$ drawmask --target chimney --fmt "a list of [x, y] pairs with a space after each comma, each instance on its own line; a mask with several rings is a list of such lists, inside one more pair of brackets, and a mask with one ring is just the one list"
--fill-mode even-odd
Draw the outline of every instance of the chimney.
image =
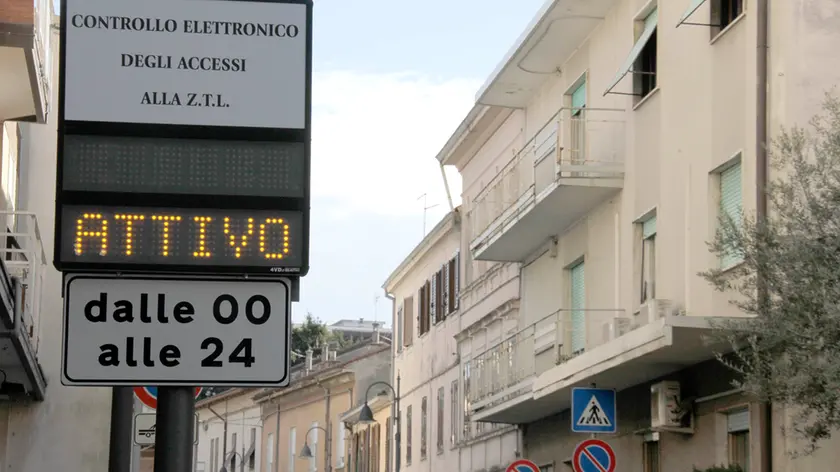
[[322, 349], [321, 358], [321, 362], [324, 363], [330, 360], [331, 352], [329, 343], [325, 343]]
[[311, 347], [305, 351], [305, 370], [308, 374], [312, 369], [313, 365], [313, 351]]
[[379, 329], [380, 323], [376, 322], [373, 322], [373, 344], [380, 344], [380, 333]]

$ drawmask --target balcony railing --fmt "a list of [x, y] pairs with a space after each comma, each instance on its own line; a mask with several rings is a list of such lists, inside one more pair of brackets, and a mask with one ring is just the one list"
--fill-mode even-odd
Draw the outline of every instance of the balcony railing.
[[21, 317], [22, 326], [18, 327], [19, 331], [25, 333], [28, 337], [33, 352], [36, 356], [39, 348], [41, 324], [41, 293], [45, 269], [47, 261], [43, 247], [39, 228], [35, 214], [30, 212], [16, 211], [0, 211], [0, 223], [4, 227], [17, 229], [0, 231], [0, 235], [5, 243], [0, 248], [4, 264], [11, 277], [15, 278], [19, 281], [22, 293], [18, 296], [22, 304]]
[[584, 179], [621, 178], [623, 174], [625, 140], [623, 109], [601, 108], [561, 108], [522, 148], [475, 198], [472, 210], [473, 219], [471, 240], [475, 240], [499, 219], [516, 217], [506, 213], [528, 199], [534, 199], [554, 184], [588, 185]]
[[469, 360], [470, 386], [468, 397], [470, 407], [475, 410], [499, 404], [529, 392], [534, 377], [579, 355], [612, 341], [647, 322], [626, 316], [623, 309], [561, 309], [530, 325]]

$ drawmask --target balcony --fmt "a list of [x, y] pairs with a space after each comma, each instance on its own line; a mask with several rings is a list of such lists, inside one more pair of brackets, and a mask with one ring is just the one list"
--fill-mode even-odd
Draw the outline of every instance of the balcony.
[[13, 231], [0, 231], [4, 243], [0, 252], [3, 256], [0, 262], [0, 375], [6, 375], [0, 378], [0, 401], [43, 400], [46, 387], [46, 381], [38, 360], [41, 325], [41, 292], [46, 260], [35, 215], [29, 212], [11, 211], [0, 211], [0, 222], [7, 228], [18, 228]]
[[563, 232], [597, 206], [623, 189], [625, 140], [623, 109], [564, 108], [552, 117], [485, 188], [475, 198], [473, 206], [473, 231], [470, 248], [476, 260], [520, 262], [551, 238]]
[[0, 122], [10, 120], [34, 121], [40, 123], [46, 122], [51, 72], [50, 33], [52, 18], [52, 0], [0, 0]]
[[622, 390], [712, 358], [715, 352], [725, 352], [727, 347], [707, 344], [707, 336], [711, 328], [711, 318], [680, 315], [667, 300], [657, 300], [640, 315], [628, 315], [622, 310], [561, 310], [531, 325], [468, 361], [467, 410], [473, 421], [515, 424], [525, 424], [570, 408], [571, 388], [595, 384], [600, 387]]

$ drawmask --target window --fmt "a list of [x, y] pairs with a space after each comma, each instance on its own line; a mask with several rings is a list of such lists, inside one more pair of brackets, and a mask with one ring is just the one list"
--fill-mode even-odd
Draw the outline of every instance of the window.
[[444, 438], [444, 419], [445, 397], [444, 387], [439, 387], [438, 391], [437, 406], [437, 441], [436, 445], [438, 454], [443, 454]]
[[[741, 224], [742, 215], [741, 162], [739, 158], [736, 163], [726, 168], [720, 172], [719, 179], [720, 207], [719, 206], [720, 217], [732, 221], [737, 227]], [[733, 248], [720, 255], [720, 268], [726, 268], [731, 267], [742, 261], [742, 255], [737, 249]]]
[[463, 370], [464, 387], [463, 390], [463, 427], [462, 440], [467, 440], [471, 438], [471, 428], [470, 415], [469, 415], [471, 406], [469, 396], [470, 398], [470, 365], [468, 360], [464, 365]]
[[233, 433], [231, 437], [231, 447], [230, 452], [225, 451], [229, 456], [229, 460], [230, 466], [233, 471], [237, 470], [237, 454], [233, 453], [237, 451], [237, 433]]
[[267, 465], [266, 472], [274, 472], [274, 433], [269, 433], [267, 436], [266, 452], [265, 461]]
[[586, 106], [586, 82], [584, 81], [573, 89], [570, 94], [571, 102], [571, 119], [569, 123], [569, 141], [568, 158], [574, 164], [584, 163], [586, 159], [586, 126], [584, 110]]
[[634, 94], [641, 98], [645, 97], [655, 89], [657, 84], [656, 80], [657, 64], [657, 33], [656, 29], [658, 17], [658, 11], [654, 9], [644, 20], [644, 26], [643, 35], [650, 27], [651, 33], [647, 41], [641, 49], [640, 53], [633, 66], [634, 78]]
[[403, 345], [407, 347], [412, 345], [414, 332], [414, 296], [405, 298], [403, 305], [405, 312], [404, 311], [403, 330]]
[[406, 465], [410, 465], [412, 458], [412, 408], [409, 404], [406, 411]]
[[377, 423], [372, 425], [369, 429], [371, 433], [370, 461], [369, 472], [380, 472], [380, 441], [381, 437], [380, 432], [380, 425]]
[[385, 458], [386, 462], [385, 471], [387, 472], [391, 472], [391, 441], [393, 428], [393, 424], [392, 417], [389, 416], [386, 421], [386, 431], [384, 440], [385, 442]]
[[451, 385], [450, 401], [451, 403], [450, 430], [450, 446], [454, 447], [457, 441], [458, 419], [458, 380], [454, 380]]
[[728, 447], [729, 463], [740, 466], [742, 470], [749, 471], [750, 463], [750, 418], [748, 409], [729, 412], [727, 416]]
[[211, 439], [210, 448], [210, 457], [209, 461], [210, 467], [210, 471], [214, 471], [217, 470], [216, 465], [216, 451], [217, 439]]
[[420, 454], [421, 460], [426, 459], [427, 455], [428, 415], [427, 401], [427, 397], [423, 396], [421, 403], [421, 423]]
[[447, 279], [448, 308], [447, 315], [452, 313], [457, 310], [459, 301], [459, 292], [460, 286], [459, 282], [460, 272], [460, 259], [459, 252], [456, 252], [456, 255], [449, 261], [447, 269], [448, 274]]
[[295, 465], [296, 437], [296, 428], [291, 426], [289, 437], [288, 460], [288, 472], [295, 472]]
[[711, 0], [710, 5], [710, 23], [712, 26], [712, 37], [717, 35], [743, 13], [744, 9], [744, 0]]
[[313, 472], [317, 470], [317, 458], [319, 450], [318, 447], [318, 439], [319, 434], [318, 423], [317, 421], [311, 424], [310, 428], [309, 437], [311, 438], [310, 449], [312, 453], [312, 456], [309, 460], [309, 470]]
[[345, 460], [344, 461], [345, 454], [345, 438], [344, 423], [340, 420], [341, 414], [335, 423], [336, 428], [335, 432], [336, 444], [336, 467], [343, 467]]
[[430, 281], [427, 281], [421, 288], [418, 294], [418, 315], [419, 335], [421, 336], [428, 332], [430, 328], [430, 317], [432, 305], [431, 299], [432, 295], [432, 286]]
[[404, 323], [404, 306], [402, 303], [397, 310], [395, 323], [396, 329], [396, 337], [395, 348], [397, 353], [401, 352], [404, 346], [403, 321]]
[[571, 296], [571, 306], [572, 310], [571, 317], [571, 354], [576, 355], [584, 351], [586, 346], [586, 324], [585, 303], [585, 276], [584, 263], [582, 262], [570, 268]]
[[631, 94], [639, 100], [645, 97], [656, 88], [657, 57], [657, 40], [656, 35], [658, 19], [658, 11], [655, 7], [645, 18], [637, 20], [638, 25], [636, 29], [636, 42], [618, 72], [616, 76], [610, 84], [605, 93], [627, 94], [620, 92], [613, 92], [614, 89], [629, 72], [633, 77], [633, 90]]
[[646, 438], [646, 439], [643, 443], [643, 472], [661, 472], [660, 467], [660, 454], [659, 441]]
[[445, 319], [448, 302], [448, 297], [447, 288], [445, 283], [446, 279], [446, 270], [442, 268], [434, 274], [435, 296], [435, 309], [433, 314], [435, 324], [440, 323]]
[[645, 220], [641, 225], [642, 229], [641, 262], [641, 285], [640, 289], [641, 293], [640, 303], [645, 303], [647, 300], [655, 298], [655, 285], [656, 227], [657, 221], [655, 215]]
[[256, 428], [250, 428], [250, 442], [249, 449], [246, 456], [243, 460], [248, 462], [248, 468], [252, 470], [255, 469], [256, 443]]

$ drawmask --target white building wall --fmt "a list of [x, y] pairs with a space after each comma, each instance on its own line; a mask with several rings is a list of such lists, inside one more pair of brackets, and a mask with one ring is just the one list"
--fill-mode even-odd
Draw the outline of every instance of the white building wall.
[[[44, 273], [41, 307], [41, 334], [39, 360], [48, 383], [45, 401], [37, 404], [0, 405], [0, 465], [3, 471], [28, 472], [60, 471], [65, 472], [97, 472], [106, 470], [108, 461], [111, 388], [65, 387], [60, 384], [62, 317], [61, 276], [49, 262]], [[35, 212], [40, 226], [43, 245], [50, 263], [53, 249], [56, 161], [56, 120], [57, 86], [52, 86], [52, 110], [45, 125], [21, 124], [21, 159], [20, 163], [19, 210]], [[52, 84], [57, 84], [58, 56], [56, 46], [52, 68]], [[58, 45], [58, 34], [54, 31], [52, 36], [53, 44]]]
[[[199, 417], [198, 442], [196, 453], [196, 460], [197, 472], [211, 472], [211, 443], [214, 439], [218, 439], [217, 469], [223, 464], [223, 451], [225, 422], [222, 418], [227, 419], [227, 456], [236, 451], [237, 472], [241, 471], [240, 465], [243, 457], [251, 447], [251, 430], [254, 429], [256, 442], [254, 467], [252, 470], [246, 460], [245, 472], [260, 471], [262, 462], [265, 458], [262, 449], [262, 434], [263, 420], [259, 406], [252, 401], [252, 391], [246, 393], [197, 409]], [[236, 434], [236, 442], [234, 450], [233, 439]], [[211, 408], [218, 414], [222, 419], [212, 412]]]

